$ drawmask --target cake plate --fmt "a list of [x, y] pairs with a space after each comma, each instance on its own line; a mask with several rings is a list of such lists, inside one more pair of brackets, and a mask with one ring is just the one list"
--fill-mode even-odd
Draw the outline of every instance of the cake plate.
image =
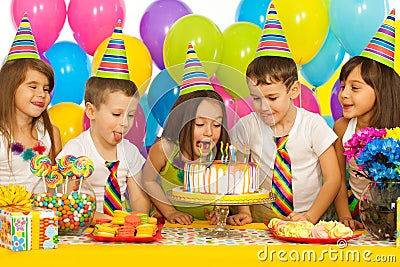
[[199, 200], [194, 196], [192, 200], [188, 197], [183, 198], [179, 196], [173, 196], [172, 191], [168, 191], [167, 194], [168, 198], [174, 201], [190, 204], [209, 205], [213, 205], [217, 220], [217, 223], [214, 229], [204, 231], [199, 233], [200, 236], [208, 238], [243, 238], [242, 234], [237, 231], [233, 231], [228, 229], [226, 223], [227, 218], [229, 213], [229, 206], [240, 206], [247, 205], [264, 204], [268, 204], [275, 201], [276, 197], [274, 193], [269, 192], [267, 197], [260, 198], [256, 200], [255, 199], [251, 199], [247, 201], [245, 197], [241, 198], [242, 199], [236, 201], [232, 199], [226, 199], [226, 195], [218, 195], [206, 194], [209, 196], [214, 197], [214, 200], [210, 201], [207, 203]]

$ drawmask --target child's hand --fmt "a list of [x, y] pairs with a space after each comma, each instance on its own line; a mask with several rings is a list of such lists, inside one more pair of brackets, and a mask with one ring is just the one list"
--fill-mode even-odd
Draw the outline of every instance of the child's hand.
[[358, 221], [348, 217], [344, 217], [346, 218], [340, 219], [340, 222], [344, 224], [345, 226], [349, 227], [354, 231], [358, 229], [363, 229], [364, 227], [362, 223]]
[[167, 221], [171, 223], [177, 223], [185, 225], [188, 225], [192, 223], [193, 221], [193, 216], [189, 215], [189, 214], [178, 211], [175, 211], [173, 212], [167, 216], [166, 217]]
[[294, 212], [290, 213], [288, 217], [289, 217], [290, 221], [308, 221], [312, 222], [311, 221], [308, 215], [306, 214], [308, 213], [303, 213]]
[[244, 225], [252, 222], [252, 217], [250, 214], [246, 213], [239, 213], [228, 217], [227, 219], [227, 223], [231, 225], [238, 226]]
[[212, 225], [216, 225], [217, 223], [217, 219], [216, 214], [214, 210], [209, 211], [209, 210], [205, 208], [204, 211], [205, 216], [208, 221], [209, 219], [209, 224]]

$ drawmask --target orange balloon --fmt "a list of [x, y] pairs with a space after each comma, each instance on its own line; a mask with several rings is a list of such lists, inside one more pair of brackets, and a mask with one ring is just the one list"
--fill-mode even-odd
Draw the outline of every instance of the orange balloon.
[[65, 143], [71, 139], [76, 137], [83, 131], [83, 127], [82, 123], [84, 114], [84, 108], [77, 104], [70, 102], [63, 102], [55, 105], [48, 109], [50, 119], [52, 123], [59, 128], [61, 136], [62, 145], [64, 146]]
[[[128, 68], [131, 79], [136, 85], [138, 88], [140, 96], [145, 92], [149, 84], [152, 73], [152, 59], [149, 51], [142, 41], [132, 36], [121, 34], [125, 44], [125, 48], [128, 62]], [[108, 44], [110, 37], [102, 42], [97, 48], [94, 54], [93, 58], [92, 69], [92, 73], [95, 74], [97, 70]]]

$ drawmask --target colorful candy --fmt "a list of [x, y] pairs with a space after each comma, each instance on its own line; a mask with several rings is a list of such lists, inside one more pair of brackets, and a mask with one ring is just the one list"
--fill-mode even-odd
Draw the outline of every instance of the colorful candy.
[[51, 209], [56, 211], [58, 217], [59, 233], [61, 235], [80, 235], [90, 224], [94, 216], [96, 208], [96, 200], [94, 195], [89, 195], [85, 193], [79, 194], [75, 191], [68, 194], [58, 193], [48, 193], [36, 194], [34, 197], [34, 206]]

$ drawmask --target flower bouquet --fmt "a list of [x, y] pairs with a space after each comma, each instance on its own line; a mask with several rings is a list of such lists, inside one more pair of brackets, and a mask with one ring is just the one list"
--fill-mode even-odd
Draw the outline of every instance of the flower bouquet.
[[396, 201], [400, 194], [400, 128], [398, 127], [391, 129], [379, 129], [368, 127], [356, 132], [349, 141], [344, 144], [345, 149], [344, 154], [348, 163], [353, 157], [358, 166], [355, 176], [362, 176], [372, 181], [364, 190], [361, 196], [360, 203], [360, 217], [366, 229], [374, 236], [380, 239], [385, 239], [394, 240], [396, 236]]

